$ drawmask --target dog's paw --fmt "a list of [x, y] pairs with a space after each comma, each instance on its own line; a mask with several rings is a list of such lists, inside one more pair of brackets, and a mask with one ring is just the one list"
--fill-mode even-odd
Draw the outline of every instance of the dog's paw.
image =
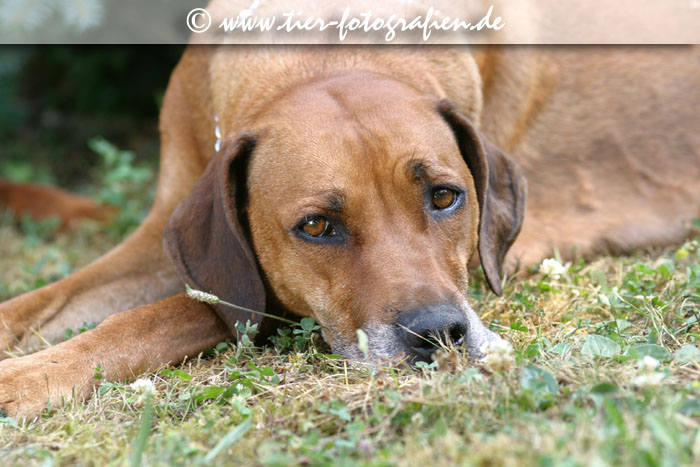
[[78, 379], [73, 371], [69, 371], [55, 359], [47, 358], [46, 351], [19, 358], [12, 358], [0, 362], [0, 411], [4, 412], [4, 416], [9, 416], [15, 418], [28, 418], [36, 416], [46, 407], [49, 402], [53, 405], [59, 405], [81, 393]]

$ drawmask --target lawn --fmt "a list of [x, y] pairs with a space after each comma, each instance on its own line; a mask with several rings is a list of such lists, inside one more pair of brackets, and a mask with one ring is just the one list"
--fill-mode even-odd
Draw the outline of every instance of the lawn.
[[[512, 354], [506, 348], [476, 366], [454, 349], [442, 349], [435, 363], [417, 368], [372, 368], [360, 363], [346, 362], [328, 354], [312, 322], [285, 331], [267, 348], [255, 348], [245, 340], [237, 347], [228, 342], [180, 365], [161, 368], [137, 382], [102, 382], [96, 395], [86, 402], [50, 407], [35, 421], [0, 419], [0, 457], [4, 465], [181, 465], [286, 465], [291, 464], [434, 465], [469, 464], [498, 465], [697, 465], [700, 460], [700, 236], [672, 249], [639, 252], [631, 256], [572, 261], [558, 272], [556, 265], [525, 271], [507, 283], [502, 298], [491, 294], [477, 272], [471, 283], [473, 303], [487, 324], [513, 344]], [[54, 233], [50, 225], [26, 220], [17, 226], [6, 213], [0, 219], [0, 301], [65, 276], [107, 250], [120, 239], [114, 231], [90, 224], [70, 233]], [[83, 329], [66, 330], [66, 337], [95, 325], [87, 322]]]

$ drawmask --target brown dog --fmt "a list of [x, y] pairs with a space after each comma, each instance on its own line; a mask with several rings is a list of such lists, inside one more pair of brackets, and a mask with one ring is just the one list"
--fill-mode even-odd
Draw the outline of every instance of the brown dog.
[[[189, 48], [170, 80], [161, 114], [162, 162], [155, 205], [140, 229], [111, 252], [73, 276], [0, 305], [4, 346], [33, 345], [31, 328], [56, 341], [68, 326], [105, 319], [97, 328], [41, 352], [0, 362], [0, 404], [10, 415], [31, 415], [50, 400], [91, 393], [94, 369], [100, 363], [110, 379], [130, 378], [154, 366], [192, 356], [228, 337], [234, 321], [259, 318], [191, 301], [183, 294], [184, 282], [248, 308], [315, 317], [324, 327], [324, 337], [336, 351], [352, 359], [359, 356], [355, 330], [365, 330], [373, 358], [409, 357], [428, 360], [433, 348], [418, 336], [450, 337], [478, 356], [481, 345], [494, 338], [467, 303], [467, 264], [476, 249], [492, 290], [501, 293], [500, 265], [522, 225], [522, 231], [508, 258], [532, 265], [557, 247], [564, 256], [607, 250], [615, 252], [678, 241], [688, 233], [688, 220], [700, 214], [700, 56], [690, 48], [315, 48]], [[528, 204], [525, 210], [525, 178], [528, 182]], [[160, 245], [165, 227], [165, 254]]]
[[9, 209], [17, 220], [28, 214], [35, 219], [45, 219], [54, 216], [60, 220], [59, 229], [65, 230], [77, 225], [82, 219], [91, 219], [101, 222], [109, 222], [114, 215], [114, 209], [97, 203], [89, 198], [73, 194], [58, 188], [30, 183], [19, 184], [0, 179], [0, 209], [5, 208]]

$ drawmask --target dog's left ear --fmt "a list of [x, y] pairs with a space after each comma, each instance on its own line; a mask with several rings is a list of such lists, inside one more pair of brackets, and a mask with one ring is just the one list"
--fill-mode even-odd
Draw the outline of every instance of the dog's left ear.
[[[164, 231], [164, 249], [183, 281], [194, 288], [211, 293], [228, 302], [257, 311], [265, 312], [265, 291], [257, 263], [246, 232], [247, 219], [244, 212], [247, 196], [246, 186], [248, 163], [256, 142], [252, 134], [243, 134], [232, 144], [224, 145], [220, 156], [214, 158], [188, 194], [174, 210]], [[235, 330], [236, 321], [256, 323], [261, 321], [260, 315], [241, 312], [219, 304], [214, 306], [215, 311], [231, 330]]]
[[475, 184], [480, 212], [479, 239], [478, 249], [481, 262], [486, 278], [492, 290], [498, 295], [502, 295], [501, 278], [500, 273], [505, 255], [520, 231], [524, 216], [527, 186], [520, 167], [508, 154], [498, 148], [476, 129], [470, 120], [458, 112], [448, 100], [440, 100], [437, 106], [437, 110], [450, 126], [455, 136], [462, 156], [470, 170]]

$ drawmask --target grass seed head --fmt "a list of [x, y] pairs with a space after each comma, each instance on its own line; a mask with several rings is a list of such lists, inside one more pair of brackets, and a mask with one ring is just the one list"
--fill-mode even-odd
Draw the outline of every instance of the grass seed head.
[[186, 285], [186, 292], [189, 297], [195, 300], [213, 305], [220, 303], [220, 299], [215, 295], [201, 291], [193, 289], [188, 285]]

